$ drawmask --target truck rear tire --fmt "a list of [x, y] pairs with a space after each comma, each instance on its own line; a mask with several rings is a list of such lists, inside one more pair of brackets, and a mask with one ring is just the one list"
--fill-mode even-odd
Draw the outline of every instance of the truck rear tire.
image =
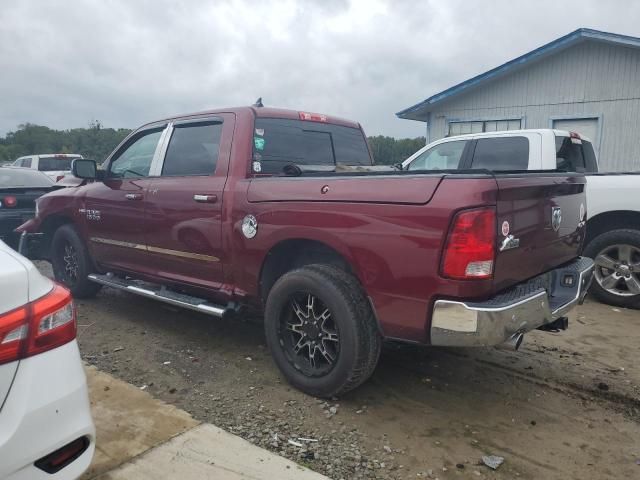
[[357, 279], [337, 267], [328, 265], [310, 265], [286, 273], [275, 283], [268, 296], [265, 311], [265, 330], [267, 343], [277, 365], [290, 384], [306, 393], [320, 397], [329, 397], [341, 395], [357, 387], [369, 378], [375, 369], [380, 353], [382, 340], [370, 305]]
[[616, 306], [625, 307], [640, 307], [640, 231], [629, 229], [617, 229], [599, 235], [589, 242], [584, 250], [584, 255], [593, 259], [595, 263], [594, 279], [590, 291], [596, 298], [605, 303]]
[[92, 260], [84, 243], [72, 225], [67, 224], [60, 227], [55, 231], [51, 244], [51, 262], [55, 279], [67, 287], [75, 298], [89, 298], [95, 296], [102, 286], [91, 281], [87, 277], [92, 271]]

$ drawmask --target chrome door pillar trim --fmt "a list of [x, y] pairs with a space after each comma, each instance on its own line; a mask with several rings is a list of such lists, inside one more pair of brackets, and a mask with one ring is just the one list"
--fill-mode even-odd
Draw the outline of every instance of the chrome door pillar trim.
[[169, 122], [163, 131], [155, 150], [150, 169], [149, 174], [150, 177], [156, 177], [161, 175], [163, 165], [170, 138], [173, 131], [173, 122]]

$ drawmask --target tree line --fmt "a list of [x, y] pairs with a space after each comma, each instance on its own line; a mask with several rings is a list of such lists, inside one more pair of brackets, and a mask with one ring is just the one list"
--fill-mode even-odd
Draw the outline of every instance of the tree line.
[[[0, 137], [0, 164], [11, 162], [17, 158], [26, 155], [42, 153], [71, 153], [80, 154], [87, 158], [95, 159], [100, 163], [132, 130], [122, 128], [116, 129], [103, 127], [100, 122], [94, 121], [86, 128], [76, 128], [68, 130], [56, 130], [43, 126], [28, 123], [19, 126], [17, 130], [7, 134], [4, 138]], [[368, 137], [375, 163], [388, 165], [400, 163], [420, 148], [425, 145], [425, 137], [398, 139], [387, 136]]]
[[129, 134], [131, 130], [122, 128], [116, 129], [103, 127], [100, 122], [96, 121], [89, 124], [88, 128], [76, 128], [68, 130], [56, 130], [43, 126], [28, 123], [20, 126], [16, 131], [7, 133], [4, 138], [0, 137], [0, 163], [5, 163], [25, 155], [47, 153], [69, 153], [80, 154], [85, 157], [100, 161], [104, 160], [113, 149]]

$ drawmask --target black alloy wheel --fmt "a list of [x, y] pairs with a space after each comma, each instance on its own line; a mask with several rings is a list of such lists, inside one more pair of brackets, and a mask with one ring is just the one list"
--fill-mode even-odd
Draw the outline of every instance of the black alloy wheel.
[[330, 372], [336, 363], [340, 352], [340, 340], [339, 331], [330, 311], [323, 302], [310, 292], [296, 292], [290, 296], [290, 300], [280, 317], [279, 340], [287, 358], [293, 367], [301, 371], [308, 376], [322, 376]]
[[88, 275], [93, 272], [93, 262], [87, 248], [72, 224], [65, 224], [58, 228], [53, 235], [51, 242], [50, 257], [54, 275], [56, 280], [66, 286], [76, 298], [89, 298], [95, 296], [100, 289], [101, 285], [88, 280]]

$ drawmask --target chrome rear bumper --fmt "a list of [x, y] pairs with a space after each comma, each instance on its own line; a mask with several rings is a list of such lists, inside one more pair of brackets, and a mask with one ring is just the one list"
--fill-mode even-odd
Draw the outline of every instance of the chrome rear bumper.
[[527, 332], [553, 322], [562, 317], [566, 317], [575, 306], [582, 303], [593, 277], [594, 264], [590, 258], [580, 257], [572, 262], [514, 287], [489, 300], [481, 302], [467, 302], [447, 300], [436, 300], [433, 310], [430, 333], [432, 346], [492, 346], [501, 344], [516, 334]]

